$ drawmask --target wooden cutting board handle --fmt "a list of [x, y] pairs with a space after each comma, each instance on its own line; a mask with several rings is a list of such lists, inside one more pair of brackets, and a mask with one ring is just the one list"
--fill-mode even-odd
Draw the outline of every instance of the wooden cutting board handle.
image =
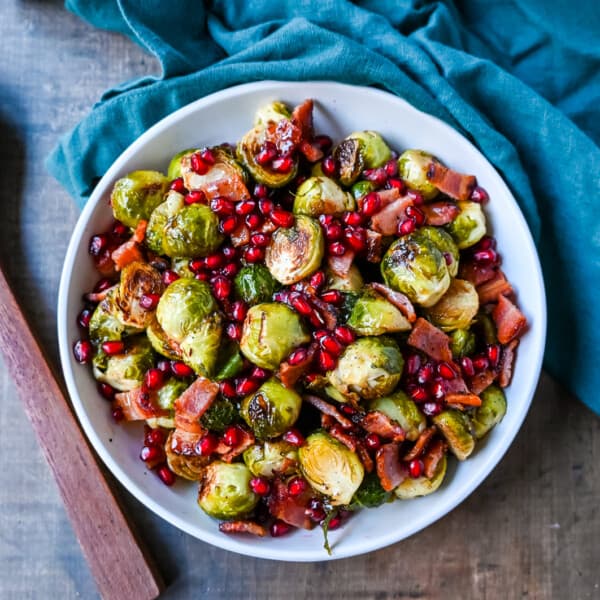
[[108, 484], [87, 441], [79, 427], [68, 402], [31, 331], [2, 271], [0, 269], [0, 347], [31, 423], [58, 485], [68, 515], [102, 597], [106, 600], [149, 600], [157, 597], [164, 588], [163, 581], [148, 555], [141, 546]]

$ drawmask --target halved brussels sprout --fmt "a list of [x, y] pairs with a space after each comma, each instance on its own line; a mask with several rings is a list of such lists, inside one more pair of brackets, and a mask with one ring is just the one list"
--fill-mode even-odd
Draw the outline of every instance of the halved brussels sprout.
[[438, 489], [443, 481], [446, 473], [447, 465], [447, 459], [445, 455], [439, 463], [435, 473], [431, 479], [424, 476], [416, 478], [406, 478], [400, 485], [395, 488], [394, 493], [396, 497], [402, 500], [411, 499], [416, 497], [425, 496], [432, 493]]
[[356, 454], [330, 435], [322, 431], [318, 431], [309, 436], [299, 450], [300, 467], [304, 476], [312, 487], [317, 491], [328, 497], [332, 506], [348, 505], [363, 481], [364, 475], [363, 465]]
[[440, 227], [424, 226], [419, 229], [416, 235], [425, 237], [435, 244], [442, 253], [445, 259], [448, 271], [451, 277], [456, 277], [458, 272], [460, 255], [459, 251], [451, 235], [446, 231]]
[[165, 229], [170, 219], [174, 218], [177, 213], [184, 208], [185, 204], [183, 195], [171, 189], [167, 194], [163, 202], [154, 209], [150, 216], [146, 230], [145, 237], [145, 242], [149, 249], [158, 254], [164, 254], [163, 243]]
[[244, 452], [243, 457], [245, 463], [253, 474], [258, 477], [272, 478], [276, 476], [282, 476], [291, 475], [297, 471], [298, 465], [298, 448], [290, 443], [283, 441], [266, 441], [262, 444], [257, 444], [249, 448]]
[[349, 317], [346, 323], [359, 335], [370, 335], [374, 336], [386, 333], [391, 333], [411, 330], [411, 324], [398, 308], [392, 304], [387, 300], [372, 290], [367, 290], [357, 300], [354, 305]]
[[220, 344], [223, 325], [223, 320], [219, 313], [215, 312], [205, 318], [192, 330], [183, 338], [179, 344], [182, 352], [182, 360], [197, 373], [210, 378], [213, 374], [217, 361]]
[[114, 341], [121, 340], [122, 336], [140, 332], [138, 328], [124, 325], [124, 318], [116, 301], [117, 290], [113, 289], [107, 295], [98, 305], [95, 309], [90, 320], [89, 327], [89, 336], [91, 341], [97, 345], [105, 341]]
[[350, 186], [358, 177], [363, 169], [370, 169], [383, 166], [392, 156], [390, 149], [379, 133], [372, 131], [363, 131], [353, 133], [340, 143], [333, 152], [339, 166], [339, 179], [343, 185]]
[[404, 360], [396, 342], [392, 339], [384, 336], [378, 337], [362, 337], [346, 347], [335, 369], [328, 373], [329, 380], [335, 389], [343, 395], [353, 392], [368, 400], [379, 398], [390, 394], [398, 384], [403, 370]]
[[182, 176], [181, 159], [185, 156], [193, 153], [198, 150], [191, 148], [181, 151], [174, 155], [169, 164], [167, 173], [167, 177], [170, 181], [178, 178]]
[[155, 319], [146, 329], [146, 334], [154, 350], [159, 354], [173, 360], [179, 360], [181, 357], [181, 353], [175, 349], [168, 337], [157, 321]]
[[404, 152], [399, 156], [398, 163], [399, 175], [409, 187], [421, 193], [425, 200], [430, 200], [438, 195], [438, 190], [429, 180], [427, 176], [430, 164], [435, 159], [432, 155], [421, 150], [410, 149]]
[[351, 189], [351, 193], [355, 200], [358, 200], [372, 191], [376, 190], [376, 186], [373, 182], [366, 180], [361, 180], [352, 185]]
[[345, 276], [338, 275], [329, 269], [326, 270], [327, 280], [327, 289], [332, 289], [347, 292], [358, 292], [362, 290], [364, 286], [364, 282], [360, 270], [356, 265], [352, 264], [348, 272]]
[[238, 420], [239, 413], [237, 409], [231, 401], [225, 398], [220, 397], [215, 400], [201, 418], [201, 424], [209, 430], [221, 433], [231, 424]]
[[476, 439], [480, 439], [486, 435], [492, 428], [500, 422], [506, 413], [507, 405], [506, 398], [502, 389], [492, 384], [479, 395], [483, 403], [477, 408], [472, 416], [472, 423], [474, 434]]
[[426, 427], [426, 421], [425, 417], [414, 402], [403, 391], [399, 390], [390, 395], [376, 399], [370, 402], [368, 406], [368, 410], [373, 410], [380, 411], [399, 424], [405, 432], [407, 441], [416, 441], [420, 434]]
[[473, 452], [475, 445], [475, 440], [471, 432], [471, 425], [468, 417], [463, 413], [457, 410], [451, 409], [447, 409], [433, 417], [433, 421], [448, 443], [450, 449], [459, 460], [464, 460]]
[[449, 334], [450, 340], [450, 345], [452, 353], [455, 358], [461, 358], [464, 356], [472, 354], [475, 351], [476, 343], [475, 335], [468, 329], [457, 329]]
[[268, 268], [261, 264], [251, 264], [243, 267], [234, 278], [234, 286], [237, 297], [241, 299], [248, 304], [252, 305], [263, 302], [267, 302], [271, 300], [273, 295], [280, 287], [279, 283], [274, 279]]
[[454, 220], [445, 227], [451, 235], [459, 249], [464, 249], [474, 245], [482, 239], [486, 233], [486, 220], [485, 215], [480, 204], [472, 201], [461, 201], [456, 203], [460, 210], [460, 212]]
[[129, 337], [126, 342], [124, 353], [110, 356], [99, 350], [93, 359], [93, 373], [96, 380], [107, 384], [120, 391], [129, 391], [140, 386], [144, 378], [145, 372], [154, 366], [154, 354], [151, 346], [145, 335]]
[[285, 285], [290, 285], [297, 282], [318, 270], [324, 254], [324, 237], [319, 221], [304, 215], [296, 215], [294, 227], [288, 228], [279, 228], [273, 233], [271, 242], [266, 251], [265, 262], [271, 273], [276, 280]]
[[342, 190], [331, 178], [324, 177], [311, 177], [304, 181], [297, 189], [293, 207], [293, 213], [317, 217], [322, 214], [340, 215], [347, 211], [351, 211], [355, 210], [355, 202], [353, 198], [349, 193]]
[[425, 313], [432, 323], [444, 331], [452, 331], [456, 329], [461, 329], [468, 328], [475, 317], [479, 309], [479, 298], [476, 289], [469, 281], [458, 279], [453, 279], [446, 293], [440, 298], [436, 304], [425, 309]]
[[282, 101], [274, 101], [261, 107], [256, 111], [253, 126], [266, 126], [272, 123], [278, 123], [278, 122], [291, 117], [291, 111]]
[[170, 378], [157, 392], [157, 403], [160, 408], [166, 410], [174, 410], [174, 404], [177, 399], [190, 385], [190, 381], [184, 379]]
[[128, 227], [135, 228], [142, 219], [148, 220], [152, 212], [162, 201], [168, 187], [168, 180], [162, 173], [155, 171], [140, 171], [130, 173], [116, 182], [111, 195], [111, 201], [114, 217]]
[[209, 464], [203, 471], [199, 488], [198, 503], [201, 509], [210, 516], [219, 519], [231, 519], [244, 517], [251, 513], [259, 501], [259, 496], [252, 491], [249, 484], [252, 477], [250, 470], [242, 463], [226, 463], [218, 460]]
[[188, 480], [195, 481], [199, 481], [202, 477], [204, 470], [213, 458], [209, 456], [192, 455], [190, 456], [173, 452], [171, 447], [172, 433], [169, 436], [165, 445], [165, 450], [168, 466], [175, 474]]
[[351, 505], [354, 508], [375, 508], [380, 506], [389, 501], [392, 497], [391, 492], [387, 492], [382, 488], [378, 474], [374, 471], [366, 474], [360, 486], [354, 495]]
[[447, 290], [450, 285], [451, 280], [444, 256], [437, 246], [424, 236], [411, 234], [398, 239], [390, 246], [381, 263], [381, 273], [388, 286], [407, 295], [412, 302], [427, 307], [431, 306], [437, 302]]
[[265, 439], [277, 437], [292, 427], [298, 418], [303, 400], [294, 390], [287, 388], [276, 379], [272, 378], [263, 383], [257, 391], [249, 395], [242, 401], [240, 411], [241, 416], [259, 439]]
[[277, 369], [284, 358], [288, 356], [294, 348], [310, 341], [310, 336], [306, 331], [297, 313], [284, 304], [275, 302], [259, 304], [249, 309], [243, 327], [240, 348], [245, 357], [260, 367], [271, 370]]

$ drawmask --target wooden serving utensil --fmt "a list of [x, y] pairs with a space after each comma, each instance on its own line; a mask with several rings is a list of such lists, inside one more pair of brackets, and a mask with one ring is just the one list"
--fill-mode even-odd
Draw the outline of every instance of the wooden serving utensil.
[[103, 599], [150, 600], [157, 597], [164, 588], [164, 583], [151, 559], [141, 546], [108, 484], [90, 447], [79, 426], [67, 400], [30, 329], [24, 316], [17, 303], [3, 272], [0, 267], [0, 346], [17, 388], [26, 412], [54, 476], [74, 530]]

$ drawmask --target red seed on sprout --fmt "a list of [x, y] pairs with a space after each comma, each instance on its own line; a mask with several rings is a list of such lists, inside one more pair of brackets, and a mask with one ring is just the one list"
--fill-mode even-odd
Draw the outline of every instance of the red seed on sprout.
[[438, 402], [425, 402], [422, 406], [423, 413], [429, 416], [435, 416], [442, 411], [442, 404]]
[[113, 387], [106, 383], [98, 382], [97, 388], [100, 394], [107, 400], [112, 401], [114, 398], [116, 391]]
[[252, 370], [249, 376], [253, 379], [259, 380], [263, 380], [267, 379], [270, 375], [270, 372], [265, 369], [256, 366]]
[[324, 301], [331, 304], [338, 305], [342, 304], [343, 300], [344, 300], [343, 296], [341, 292], [337, 290], [330, 290], [323, 292], [319, 297]]
[[332, 531], [340, 527], [342, 521], [340, 516], [338, 514], [329, 521], [328, 528], [329, 531]]
[[176, 478], [174, 474], [167, 465], [163, 465], [157, 469], [157, 474], [163, 483], [168, 486], [172, 486], [175, 482]]
[[346, 251], [346, 247], [340, 242], [332, 242], [328, 247], [328, 252], [333, 255], [336, 256], [340, 256], [344, 255]]
[[160, 294], [143, 294], [140, 298], [139, 304], [143, 308], [147, 310], [153, 310], [157, 306], [160, 299]]
[[345, 212], [342, 217], [343, 222], [347, 225], [355, 227], [361, 225], [363, 221], [363, 216], [358, 212]]
[[275, 209], [270, 213], [270, 218], [273, 223], [279, 227], [288, 228], [293, 226], [295, 219], [293, 214], [287, 211], [280, 209]]
[[286, 174], [291, 172], [294, 167], [294, 161], [291, 157], [287, 156], [284, 156], [276, 158], [272, 161], [271, 168], [276, 172], [282, 174]]
[[320, 214], [322, 215], [319, 215], [318, 219], [322, 226], [325, 226], [330, 224], [333, 223], [334, 219], [333, 215], [324, 214]]
[[222, 440], [226, 445], [231, 447], [236, 445], [240, 442], [241, 434], [240, 428], [236, 425], [232, 425], [227, 428], [223, 434]]
[[269, 164], [277, 155], [277, 149], [274, 143], [267, 140], [262, 146], [259, 152], [255, 157], [256, 162], [261, 166], [265, 166]]
[[340, 224], [336, 222], [334, 222], [324, 225], [324, 232], [326, 239], [330, 241], [334, 241], [339, 240], [342, 236], [343, 232], [342, 228]]
[[298, 348], [291, 353], [286, 361], [292, 366], [297, 365], [301, 363], [306, 360], [308, 356], [308, 351], [304, 348]]
[[384, 165], [384, 169], [388, 177], [395, 177], [398, 173], [398, 165], [396, 160], [392, 159], [391, 159]]
[[140, 455], [140, 459], [145, 462], [153, 462], [159, 460], [163, 457], [163, 453], [162, 449], [155, 446], [143, 446]]
[[196, 273], [204, 269], [206, 265], [205, 264], [205, 259], [203, 258], [194, 258], [196, 259], [191, 259], [188, 264], [189, 269], [194, 273]]
[[292, 428], [285, 432], [282, 437], [283, 440], [295, 446], [299, 447], [303, 445], [305, 440], [304, 436], [300, 432], [297, 428]]
[[422, 384], [426, 383], [432, 379], [433, 373], [433, 367], [429, 364], [425, 364], [419, 369], [417, 377], [417, 381]]
[[489, 366], [489, 361], [487, 357], [483, 356], [478, 356], [472, 360], [473, 367], [477, 373], [486, 370]]
[[260, 477], [255, 477], [250, 480], [250, 487], [254, 493], [260, 496], [267, 496], [270, 491], [270, 485], [267, 479]]
[[162, 275], [162, 279], [163, 283], [167, 286], [174, 282], [175, 281], [181, 277], [175, 272], [171, 270], [166, 270]]
[[271, 200], [265, 199], [260, 199], [258, 205], [260, 213], [266, 216], [270, 215], [274, 208], [274, 204]]
[[335, 368], [337, 362], [335, 357], [327, 352], [323, 350], [319, 350], [317, 356], [318, 363], [322, 371], [329, 371]]
[[106, 341], [101, 344], [101, 349], [102, 347], [103, 352], [109, 356], [120, 354], [124, 352], [125, 346], [122, 341]]
[[253, 195], [257, 198], [266, 198], [269, 194], [269, 190], [267, 186], [263, 184], [257, 183], [259, 184], [256, 184], [253, 191]]
[[194, 373], [193, 369], [184, 363], [180, 361], [171, 361], [171, 371], [176, 377], [183, 378], [192, 376]]
[[234, 277], [237, 273], [239, 269], [239, 266], [235, 263], [230, 263], [226, 265], [221, 269], [221, 273], [224, 277], [230, 278]]
[[252, 200], [245, 200], [235, 204], [235, 213], [241, 216], [245, 216], [253, 212], [256, 208], [256, 201]]
[[281, 520], [275, 520], [270, 527], [270, 533], [272, 537], [279, 537], [289, 533], [294, 527]]
[[222, 217], [234, 214], [236, 211], [234, 203], [224, 198], [218, 197], [212, 199], [210, 203], [210, 207], [213, 212], [219, 216]]
[[308, 301], [304, 298], [300, 296], [301, 297], [296, 297], [291, 300], [292, 307], [299, 313], [304, 316], [308, 316], [313, 312], [313, 308]]
[[236, 392], [238, 396], [244, 396], [252, 393], [256, 391], [260, 386], [260, 381], [248, 377], [244, 377], [237, 380], [236, 387]]
[[254, 246], [248, 246], [244, 251], [244, 258], [247, 262], [252, 263], [256, 263], [262, 261], [264, 258], [265, 252], [264, 254], [264, 249]]
[[475, 374], [475, 370], [471, 358], [465, 356], [461, 359], [460, 364], [461, 362], [461, 368], [463, 372], [467, 377], [471, 377]]
[[406, 193], [413, 201], [414, 205], [419, 206], [423, 205], [424, 203], [424, 199], [421, 193], [415, 190], [409, 189], [408, 189]]
[[257, 230], [263, 223], [263, 219], [259, 215], [255, 214], [250, 214], [245, 217], [245, 223], [251, 231]]
[[129, 232], [128, 228], [122, 223], [116, 220], [112, 230], [112, 233], [117, 236], [122, 237], [128, 234]]
[[394, 188], [398, 189], [399, 193], [403, 196], [406, 190], [406, 187], [402, 181], [401, 179], [395, 178], [389, 178], [387, 184], [390, 189]]
[[321, 168], [324, 174], [329, 177], [334, 177], [337, 173], [338, 169], [338, 165], [336, 160], [330, 155], [323, 159], [321, 164]]
[[201, 191], [189, 191], [184, 198], [185, 204], [189, 205], [197, 203], [206, 203], [206, 198], [205, 194]]
[[212, 433], [207, 433], [201, 438], [196, 442], [195, 448], [195, 452], [201, 456], [209, 456], [214, 453], [219, 443], [218, 437]]
[[352, 343], [355, 339], [355, 335], [349, 327], [345, 326], [337, 326], [334, 330], [334, 334], [337, 339], [343, 344], [348, 345]]
[[498, 261], [498, 256], [496, 252], [492, 249], [482, 250], [473, 253], [473, 258], [476, 262], [483, 263], [490, 263], [492, 264]]
[[232, 285], [230, 281], [225, 277], [221, 275], [218, 275], [211, 280], [213, 293], [217, 299], [222, 301], [228, 298], [231, 293], [232, 289]]
[[416, 227], [416, 223], [414, 219], [409, 218], [399, 222], [398, 227], [398, 235], [402, 236], [407, 235], [415, 231]]
[[171, 181], [169, 188], [174, 191], [180, 193], [184, 193], [185, 191], [185, 187], [184, 183], [183, 178], [179, 177]]
[[219, 229], [222, 233], [226, 235], [230, 235], [237, 228], [238, 224], [238, 220], [235, 215], [231, 215], [224, 218], [219, 224]]
[[435, 381], [430, 388], [430, 392], [434, 399], [441, 400], [445, 395], [445, 389], [443, 383], [440, 381]]
[[365, 179], [372, 182], [377, 185], [381, 186], [385, 184], [387, 180], [388, 176], [384, 168], [377, 168], [373, 169], [368, 169], [364, 170], [362, 174]]
[[203, 175], [207, 173], [209, 169], [209, 165], [203, 160], [201, 155], [198, 151], [190, 156], [190, 165], [192, 170], [199, 175]]
[[208, 149], [209, 148], [205, 148], [200, 152], [200, 156], [203, 161], [204, 162], [209, 165], [214, 165], [215, 163], [215, 158], [213, 153], [212, 150]]
[[420, 477], [423, 473], [424, 469], [424, 465], [422, 461], [418, 459], [415, 459], [409, 462], [409, 473], [412, 478], [416, 478]]
[[330, 335], [326, 335], [319, 340], [321, 347], [331, 355], [335, 357], [339, 356], [343, 352], [344, 348], [341, 342], [334, 337]]
[[424, 388], [420, 386], [414, 386], [409, 393], [413, 400], [417, 402], [423, 402], [428, 399], [428, 394]]
[[108, 289], [113, 286], [113, 282], [110, 279], [106, 278], [101, 278], [96, 284], [93, 291], [96, 293], [100, 293]]
[[366, 240], [366, 233], [364, 229], [360, 228], [347, 228], [344, 234], [344, 238], [346, 245], [358, 253], [362, 252], [366, 249], [367, 245]]
[[498, 365], [500, 358], [501, 350], [499, 345], [494, 344], [488, 346], [486, 351], [488, 359], [492, 367], [496, 367]]
[[299, 477], [295, 477], [289, 481], [287, 488], [290, 496], [295, 497], [300, 496], [307, 488], [307, 484], [305, 480]]
[[228, 398], [233, 398], [237, 395], [236, 390], [235, 384], [231, 381], [227, 380], [220, 382], [219, 387], [220, 393], [224, 396]]
[[420, 209], [415, 206], [408, 206], [405, 211], [406, 215], [410, 218], [414, 220], [416, 225], [419, 226], [423, 225], [425, 221], [425, 215]]
[[453, 369], [451, 365], [446, 362], [442, 362], [437, 365], [437, 371], [440, 376], [445, 379], [448, 380], [454, 379], [456, 376], [455, 370]]
[[325, 274], [321, 271], [316, 271], [310, 278], [309, 282], [312, 287], [318, 290], [324, 285], [326, 278]]
[[263, 248], [269, 245], [270, 241], [270, 237], [267, 233], [258, 232], [252, 234], [250, 240], [253, 245], [259, 247]]
[[248, 310], [247, 305], [242, 301], [240, 300], [233, 303], [231, 310], [231, 315], [233, 319], [239, 322], [243, 322], [246, 316]]
[[195, 279], [199, 280], [200, 281], [205, 281], [205, 282], [209, 281], [210, 277], [210, 274], [207, 272], [200, 272], [196, 274], [195, 275]]
[[144, 379], [144, 383], [146, 387], [150, 390], [156, 390], [163, 386], [164, 380], [164, 373], [157, 368], [150, 368], [146, 373]]
[[376, 192], [369, 192], [363, 200], [360, 208], [360, 212], [364, 215], [369, 217], [373, 215], [379, 211], [381, 207], [381, 200], [379, 194]]
[[171, 363], [168, 359], [162, 359], [157, 362], [157, 368], [162, 372], [165, 374], [170, 373], [171, 369]]
[[214, 253], [207, 256], [204, 260], [205, 265], [207, 269], [213, 270], [218, 268], [223, 265], [225, 260], [224, 256], [220, 253]]
[[231, 339], [235, 341], [239, 341], [242, 336], [242, 323], [229, 323], [226, 328], [225, 332], [227, 336]]
[[381, 447], [381, 439], [379, 435], [375, 433], [369, 433], [365, 438], [365, 443], [368, 449], [375, 451]]

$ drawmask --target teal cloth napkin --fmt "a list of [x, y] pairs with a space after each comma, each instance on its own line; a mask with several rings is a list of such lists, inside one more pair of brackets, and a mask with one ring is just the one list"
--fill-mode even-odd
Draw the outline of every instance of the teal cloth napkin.
[[439, 117], [469, 137], [502, 174], [518, 200], [534, 236], [542, 261], [549, 303], [549, 328], [544, 367], [596, 412], [600, 414], [599, 313], [595, 306], [600, 285], [600, 218], [598, 213], [600, 192], [600, 3], [583, 0], [467, 0], [457, 2], [394, 0], [349, 2], [342, 0], [269, 0], [201, 2], [197, 0], [67, 0], [65, 6], [93, 25], [126, 34], [161, 61], [162, 75], [130, 81], [106, 92], [87, 117], [62, 139], [46, 164], [82, 207], [98, 178], [130, 143], [165, 115], [198, 98], [227, 87], [255, 80], [331, 80], [383, 88], [406, 99], [419, 109]]

